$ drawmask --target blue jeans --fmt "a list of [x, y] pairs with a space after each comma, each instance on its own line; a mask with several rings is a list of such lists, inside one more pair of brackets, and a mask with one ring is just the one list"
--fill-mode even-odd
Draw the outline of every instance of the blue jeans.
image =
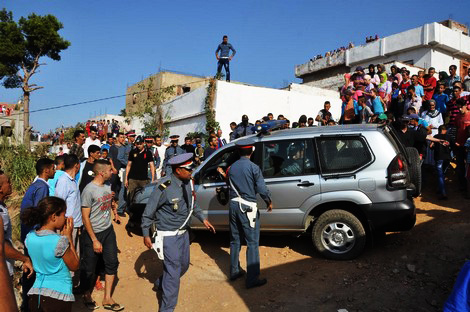
[[445, 188], [445, 173], [449, 165], [449, 161], [447, 160], [436, 160], [436, 165], [435, 165], [438, 177], [438, 191], [441, 195], [445, 195], [447, 194]]
[[246, 256], [247, 262], [247, 269], [246, 286], [248, 287], [253, 285], [258, 279], [260, 272], [259, 245], [260, 228], [259, 211], [258, 213], [258, 217], [255, 224], [255, 228], [250, 227], [249, 221], [247, 215], [241, 211], [238, 202], [230, 201], [229, 211], [230, 233], [230, 261], [231, 259], [230, 276], [232, 277], [236, 275], [240, 272], [239, 255], [241, 247], [241, 239], [245, 239], [247, 246]]
[[226, 74], [226, 81], [230, 81], [230, 76], [229, 59], [225, 58], [220, 58], [218, 62], [217, 70], [217, 74], [221, 73], [222, 69], [222, 65], [224, 67]]

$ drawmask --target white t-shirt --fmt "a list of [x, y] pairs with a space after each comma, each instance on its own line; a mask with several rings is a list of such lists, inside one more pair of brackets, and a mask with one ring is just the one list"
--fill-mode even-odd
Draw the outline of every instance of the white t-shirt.
[[97, 138], [94, 140], [91, 139], [91, 137], [87, 137], [85, 141], [85, 142], [82, 147], [83, 147], [84, 151], [84, 157], [87, 158], [88, 158], [88, 147], [91, 145], [95, 145], [99, 147], [101, 147], [101, 143], [99, 139]]

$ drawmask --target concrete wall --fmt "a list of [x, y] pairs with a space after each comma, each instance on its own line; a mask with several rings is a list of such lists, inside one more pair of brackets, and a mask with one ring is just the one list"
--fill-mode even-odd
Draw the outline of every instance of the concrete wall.
[[[360, 65], [383, 63], [391, 61], [406, 61], [413, 60], [414, 65], [425, 68], [432, 67], [447, 67], [452, 64], [459, 66], [460, 60], [470, 60], [470, 37], [465, 35], [460, 31], [452, 29], [437, 23], [431, 23], [396, 34], [347, 50], [344, 55], [344, 62], [340, 57], [335, 63], [327, 64], [326, 60], [322, 59], [296, 66], [295, 72], [296, 76], [308, 80], [308, 76], [312, 75], [316, 72], [328, 70], [343, 64], [351, 68]], [[444, 55], [433, 57], [434, 51], [438, 51]], [[455, 58], [451, 61], [449, 57]]]
[[233, 121], [240, 123], [242, 114], [247, 114], [252, 123], [271, 112], [276, 118], [278, 114], [282, 114], [292, 122], [297, 121], [302, 114], [315, 118], [319, 110], [322, 109], [325, 101], [329, 100], [332, 105], [331, 111], [334, 118], [338, 119], [340, 115], [341, 105], [341, 101], [338, 93], [328, 90], [323, 90], [319, 91], [317, 87], [309, 91], [307, 86], [292, 84], [291, 91], [282, 90], [233, 84], [219, 81], [217, 85], [216, 112], [216, 119], [220, 123], [224, 136], [228, 136], [230, 132], [229, 124]]
[[152, 89], [155, 93], [159, 89], [175, 85], [174, 94], [168, 96], [167, 101], [183, 94], [184, 92], [183, 87], [189, 88], [190, 90], [194, 90], [207, 83], [209, 78], [205, 77], [191, 76], [167, 71], [163, 71], [159, 73], [143, 80], [127, 88], [126, 93], [126, 113], [131, 114], [140, 111], [144, 102], [147, 100], [148, 96], [146, 92], [142, 92], [142, 88], [138, 85], [143, 84], [145, 90], [151, 78], [153, 78], [152, 85]]
[[12, 136], [8, 138], [10, 144], [22, 144], [24, 141], [24, 125], [23, 112], [21, 111], [13, 111], [11, 116], [0, 116], [0, 127], [11, 127], [13, 132], [12, 131]]
[[[170, 134], [177, 134], [184, 137], [189, 132], [205, 132], [205, 126], [204, 103], [207, 92], [206, 89], [208, 85], [204, 85], [188, 93], [178, 96], [172, 100], [163, 104], [162, 106], [164, 114], [170, 118], [166, 123], [170, 130]], [[137, 134], [142, 134], [143, 123], [140, 118], [135, 117], [131, 119], [131, 124], [132, 129], [135, 129]]]
[[448, 73], [449, 66], [452, 65], [456, 65], [457, 67], [457, 75], [461, 75], [460, 70], [460, 59], [443, 51], [441, 51], [437, 49], [433, 49], [431, 52], [431, 60], [432, 66], [436, 68], [436, 72], [442, 71], [446, 71]]
[[[245, 85], [218, 81], [216, 91], [214, 107], [216, 111], [216, 119], [219, 123], [223, 132], [223, 137], [229, 140], [230, 122], [240, 123], [242, 114], [247, 114], [252, 123], [271, 112], [276, 116], [282, 114], [292, 122], [297, 121], [302, 114], [315, 118], [319, 110], [323, 108], [324, 103], [327, 99], [332, 104], [331, 113], [336, 120], [340, 118], [341, 102], [338, 92], [297, 84], [291, 84], [287, 90], [283, 90]], [[168, 103], [163, 104], [165, 110], [171, 117], [167, 124], [171, 134], [177, 134], [183, 137], [189, 132], [205, 132], [205, 121], [204, 102], [206, 95], [206, 87], [204, 86], [176, 98]], [[133, 129], [141, 133], [142, 124], [141, 120], [134, 118], [131, 123]]]

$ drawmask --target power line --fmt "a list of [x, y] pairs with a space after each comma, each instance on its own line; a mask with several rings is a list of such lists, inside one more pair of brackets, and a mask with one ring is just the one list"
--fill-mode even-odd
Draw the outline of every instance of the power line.
[[[143, 93], [145, 93], [149, 91], [158, 91], [162, 89], [169, 88], [167, 87], [163, 87], [165, 88], [160, 88], [144, 90], [121, 95], [111, 96], [103, 98], [96, 99], [79, 102], [75, 103], [56, 106], [33, 110], [30, 110], [29, 114], [33, 113], [51, 110], [59, 109], [69, 107], [99, 102], [118, 98], [125, 97], [128, 95], [133, 95]], [[188, 85], [202, 82], [207, 81], [212, 78], [205, 78], [207, 79], [203, 79], [191, 82], [180, 84], [183, 85]], [[19, 113], [14, 113], [9, 116], [12, 116], [21, 115], [25, 113], [23, 112], [17, 112]], [[174, 84], [173, 87], [175, 86]], [[173, 86], [168, 86], [171, 87]]]

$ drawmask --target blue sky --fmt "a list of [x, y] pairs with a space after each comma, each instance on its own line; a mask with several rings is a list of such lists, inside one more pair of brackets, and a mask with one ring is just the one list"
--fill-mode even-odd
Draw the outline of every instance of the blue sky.
[[[16, 20], [33, 12], [40, 15], [53, 14], [64, 24], [61, 35], [72, 43], [70, 48], [62, 53], [62, 61], [43, 60], [48, 64], [30, 81], [46, 88], [34, 92], [31, 97], [31, 110], [124, 94], [128, 86], [156, 72], [161, 68], [203, 75], [214, 75], [216, 68], [214, 52], [223, 34], [227, 34], [230, 41], [238, 51], [231, 65], [232, 80], [272, 87], [280, 87], [289, 82], [299, 82], [294, 75], [294, 66], [305, 62], [313, 56], [344, 45], [350, 41], [362, 45], [366, 36], [377, 34], [382, 37], [416, 27], [426, 23], [452, 18], [463, 23], [470, 23], [468, 0], [438, 1], [312, 1], [243, 0], [235, 1], [156, 1], [122, 0], [82, 1], [0, 0], [0, 6], [12, 11]], [[61, 125], [71, 125], [100, 113], [118, 113], [125, 105], [124, 97], [113, 100], [31, 114], [31, 122], [35, 129], [44, 132]], [[0, 102], [16, 102], [21, 96], [21, 89], [7, 90], [0, 86]]]

